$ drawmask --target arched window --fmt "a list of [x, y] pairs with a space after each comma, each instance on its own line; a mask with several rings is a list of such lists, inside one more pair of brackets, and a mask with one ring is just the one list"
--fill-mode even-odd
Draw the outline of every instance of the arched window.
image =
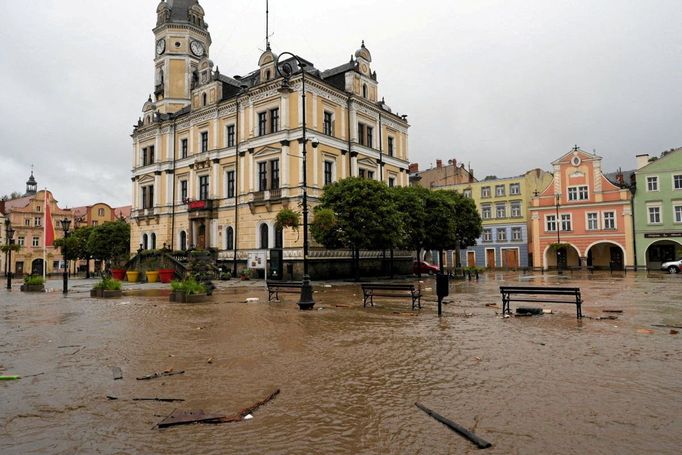
[[260, 245], [261, 249], [268, 249], [269, 247], [269, 228], [267, 224], [263, 223], [260, 227]]
[[276, 229], [275, 234], [275, 248], [283, 248], [283, 230], [281, 227], [280, 229]]
[[270, 80], [271, 75], [270, 70], [266, 70], [265, 75], [265, 81]]
[[234, 231], [232, 227], [228, 227], [226, 230], [226, 249], [229, 250], [233, 250], [234, 248]]
[[151, 244], [150, 249], [156, 249], [156, 234], [154, 233], [152, 233], [150, 237], [151, 241]]
[[104, 208], [99, 208], [98, 211], [98, 216], [104, 216]]
[[147, 234], [143, 234], [142, 241], [142, 248], [146, 250], [147, 248], [148, 250], [148, 236]]
[[185, 231], [181, 231], [180, 234], [180, 250], [183, 251], [187, 250], [187, 235]]
[[366, 84], [363, 84], [363, 97], [366, 98], [368, 97], [368, 89]]

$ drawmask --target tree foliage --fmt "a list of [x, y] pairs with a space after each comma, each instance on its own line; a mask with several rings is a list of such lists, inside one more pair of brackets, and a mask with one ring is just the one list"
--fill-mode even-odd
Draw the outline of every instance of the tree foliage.
[[[90, 259], [92, 256], [88, 246], [88, 242], [91, 234], [95, 228], [88, 226], [78, 228], [74, 231], [65, 239], [63, 238], [55, 240], [54, 245], [56, 247], [62, 248], [62, 252], [67, 254], [65, 256], [66, 260], [86, 259]], [[66, 247], [64, 251], [64, 246]]]
[[375, 180], [348, 178], [327, 186], [316, 211], [312, 229], [315, 240], [329, 248], [341, 246], [354, 249], [386, 249], [395, 247], [402, 238], [404, 231], [403, 223], [390, 192], [387, 186]]
[[129, 257], [130, 245], [130, 226], [123, 221], [119, 220], [114, 222], [109, 222], [92, 228], [92, 231], [87, 240], [87, 246], [92, 258], [107, 261], [114, 261], [117, 265], [121, 265], [127, 261]]

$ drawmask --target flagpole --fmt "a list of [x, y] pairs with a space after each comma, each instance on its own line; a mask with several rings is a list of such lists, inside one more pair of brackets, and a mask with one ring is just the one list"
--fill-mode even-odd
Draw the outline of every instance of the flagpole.
[[47, 244], [46, 246], [47, 238], [47, 221], [48, 223], [47, 216], [47, 190], [45, 186], [44, 192], [44, 196], [45, 200], [44, 203], [44, 208], [43, 213], [45, 217], [43, 224], [44, 229], [43, 236], [44, 241], [43, 254], [43, 281], [46, 282], [46, 271], [47, 267], [46, 256]]

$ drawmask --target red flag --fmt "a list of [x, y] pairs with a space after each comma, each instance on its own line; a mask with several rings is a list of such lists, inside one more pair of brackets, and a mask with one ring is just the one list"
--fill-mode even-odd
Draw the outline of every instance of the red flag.
[[52, 246], [54, 242], [55, 236], [55, 232], [52, 218], [50, 205], [47, 203], [48, 193], [45, 189], [45, 222], [44, 227], [45, 231], [44, 233], [45, 243], [45, 247]]

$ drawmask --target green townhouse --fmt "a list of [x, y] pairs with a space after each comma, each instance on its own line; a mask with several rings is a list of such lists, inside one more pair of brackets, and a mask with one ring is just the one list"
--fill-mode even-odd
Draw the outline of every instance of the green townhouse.
[[663, 262], [682, 258], [682, 147], [665, 152], [659, 157], [650, 158], [647, 154], [637, 156], [636, 186], [637, 190], [634, 198], [636, 257], [638, 266], [657, 271]]

